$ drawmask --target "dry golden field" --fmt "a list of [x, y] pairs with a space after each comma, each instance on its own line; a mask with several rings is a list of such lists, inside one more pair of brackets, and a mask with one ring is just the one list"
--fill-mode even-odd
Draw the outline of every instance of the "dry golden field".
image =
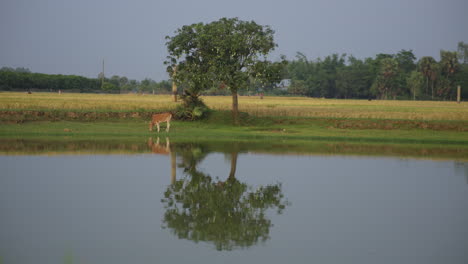
[[[468, 120], [468, 102], [457, 104], [456, 102], [426, 101], [369, 100], [359, 100], [325, 99], [298, 97], [265, 97], [261, 100], [257, 97], [240, 96], [239, 101], [239, 110], [255, 116], [321, 117], [330, 118], [359, 118], [429, 120]], [[164, 111], [174, 109], [176, 104], [172, 102], [170, 95], [102, 94], [35, 93], [31, 94], [8, 92], [0, 92], [0, 110], [58, 110], [81, 111]], [[231, 96], [203, 96], [202, 98], [210, 108], [218, 110], [231, 110]]]
[[5, 110], [64, 110], [87, 111], [132, 111], [156, 109], [171, 109], [176, 106], [171, 101], [170, 96], [158, 95], [159, 96], [147, 95], [121, 94], [91, 94], [69, 93], [32, 93], [34, 94], [18, 93], [2, 92], [0, 95], [0, 109]]
[[[265, 97], [262, 100], [257, 97], [241, 97], [239, 100], [239, 107], [241, 111], [257, 116], [282, 116], [305, 117], [355, 118], [400, 119], [429, 120], [468, 120], [468, 104], [464, 103], [458, 104], [454, 102], [412, 101], [380, 100], [361, 100], [325, 99], [298, 97]], [[206, 97], [204, 99], [209, 106], [214, 109], [230, 109], [231, 97]]]

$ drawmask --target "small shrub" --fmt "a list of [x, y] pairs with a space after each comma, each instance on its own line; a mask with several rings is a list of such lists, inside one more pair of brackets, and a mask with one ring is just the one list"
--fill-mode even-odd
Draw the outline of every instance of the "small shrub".
[[176, 119], [193, 121], [203, 119], [207, 117], [210, 111], [210, 110], [200, 98], [196, 95], [185, 92], [181, 97], [183, 104], [179, 105], [175, 110], [174, 114]]

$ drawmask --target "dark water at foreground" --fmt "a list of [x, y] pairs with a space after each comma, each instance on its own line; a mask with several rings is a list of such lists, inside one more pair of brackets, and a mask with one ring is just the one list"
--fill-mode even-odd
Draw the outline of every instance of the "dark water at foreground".
[[276, 153], [272, 154], [252, 152], [233, 143], [214, 149], [203, 144], [170, 144], [148, 141], [148, 153], [112, 155], [101, 154], [40, 156], [28, 155], [0, 156], [0, 263], [243, 263], [468, 263], [468, 163], [449, 160], [442, 161], [422, 160], [393, 157], [298, 155]]

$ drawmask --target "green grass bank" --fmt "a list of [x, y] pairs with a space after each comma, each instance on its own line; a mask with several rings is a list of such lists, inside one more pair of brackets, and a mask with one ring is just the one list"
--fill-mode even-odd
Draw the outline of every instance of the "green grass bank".
[[[210, 107], [215, 109], [205, 121], [187, 122], [175, 120], [171, 122], [171, 132], [148, 132], [148, 122], [152, 113], [171, 110], [174, 105], [167, 96], [101, 95], [94, 97], [87, 95], [66, 95], [65, 99], [55, 94], [39, 94], [34, 97], [15, 93], [0, 93], [0, 144], [11, 150], [13, 142], [58, 142], [62, 144], [69, 142], [126, 142], [132, 145], [144, 144], [149, 137], [170, 138], [171, 142], [209, 142], [223, 144], [223, 142], [247, 142], [251, 145], [258, 144], [264, 149], [269, 145], [280, 148], [299, 149], [326, 149], [324, 145], [333, 145], [336, 150], [347, 144], [346, 149], [365, 149], [374, 153], [385, 146], [400, 149], [394, 153], [405, 153], [405, 148], [414, 153], [426, 149], [422, 153], [446, 152], [458, 159], [468, 157], [468, 116], [465, 105], [457, 105], [440, 102], [434, 102], [431, 109], [431, 102], [389, 101], [372, 102], [364, 107], [369, 102], [356, 100], [330, 100], [294, 98], [273, 98], [261, 100], [257, 98], [241, 98], [240, 102], [248, 111], [242, 112], [240, 125], [233, 125], [230, 111], [226, 109], [230, 102], [223, 97], [209, 97], [205, 99]], [[281, 108], [282, 114], [276, 114], [277, 108]], [[322, 113], [312, 117], [313, 111]], [[389, 112], [389, 118], [380, 115]], [[140, 101], [144, 107], [136, 108]], [[374, 111], [379, 114], [373, 118]], [[65, 103], [70, 100], [70, 106]]]

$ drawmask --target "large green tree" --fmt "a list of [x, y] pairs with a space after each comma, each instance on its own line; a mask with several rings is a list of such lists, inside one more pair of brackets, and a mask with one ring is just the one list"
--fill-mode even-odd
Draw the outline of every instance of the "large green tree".
[[214, 74], [212, 72], [213, 62], [209, 60], [212, 58], [209, 50], [207, 49], [205, 35], [205, 26], [202, 22], [188, 26], [184, 26], [176, 30], [176, 35], [172, 37], [166, 36], [167, 41], [166, 45], [169, 53], [168, 59], [165, 63], [167, 66], [167, 71], [173, 80], [179, 85], [183, 84], [187, 87], [188, 93], [192, 96], [197, 98], [202, 90], [211, 87], [216, 80]]
[[409, 75], [413, 70], [415, 70], [417, 65], [415, 64], [416, 58], [416, 57], [412, 51], [413, 50], [405, 50], [403, 49], [396, 54], [395, 59], [397, 60], [400, 70], [405, 73]]
[[[221, 83], [229, 89], [232, 95], [232, 107], [233, 117], [236, 123], [238, 122], [238, 90], [247, 88], [250, 77], [259, 78], [268, 78], [267, 72], [268, 68], [263, 66], [268, 65], [266, 57], [276, 46], [273, 37], [274, 31], [268, 26], [259, 25], [253, 21], [242, 21], [237, 18], [222, 18], [218, 20], [207, 24], [200, 23], [184, 26], [176, 31], [176, 35], [172, 37], [166, 37], [169, 54], [167, 63], [169, 72], [177, 65], [177, 73], [175, 78], [186, 81], [190, 79], [191, 85], [199, 85], [202, 90], [210, 87], [205, 87], [207, 82], [216, 82]], [[197, 77], [196, 84], [192, 79]], [[185, 65], [185, 69], [181, 69]]]
[[397, 91], [398, 95], [404, 97], [413, 95], [414, 100], [414, 94], [409, 86], [407, 82], [410, 77], [412, 73], [417, 67], [416, 61], [416, 57], [411, 50], [406, 50], [402, 49], [404, 50], [399, 51], [395, 56], [396, 61], [398, 62], [398, 66], [399, 70], [397, 80]]
[[422, 73], [417, 71], [412, 71], [410, 75], [407, 78], [406, 82], [408, 86], [408, 88], [411, 92], [413, 96], [413, 100], [416, 100], [416, 96], [418, 96], [422, 93], [421, 92], [424, 85], [424, 77]]
[[440, 98], [444, 99], [448, 99], [455, 94], [455, 75], [459, 70], [459, 64], [457, 56], [457, 52], [453, 51], [455, 52], [440, 50], [440, 57], [441, 59], [439, 64], [440, 70], [440, 80], [437, 86], [436, 93]]
[[369, 87], [371, 87], [374, 77], [371, 72], [371, 66], [362, 61], [351, 56], [348, 59], [348, 65], [340, 68], [337, 74], [336, 84], [338, 93], [337, 96], [339, 98], [369, 98]]
[[457, 52], [454, 52], [441, 50], [440, 52], [440, 56], [441, 60], [440, 63], [441, 69], [441, 73], [448, 78], [450, 78], [458, 71], [459, 65], [457, 56]]
[[[185, 87], [184, 92], [181, 96], [183, 104], [177, 107], [176, 112], [176, 117], [180, 119], [191, 120], [202, 118], [206, 114], [208, 109], [201, 99], [199, 98], [201, 91], [213, 87], [217, 81], [212, 70], [213, 63], [209, 61], [210, 56], [208, 51], [205, 48], [205, 44], [202, 38], [206, 27], [201, 23], [188, 26], [184, 26], [176, 31], [176, 35], [172, 37], [166, 37], [167, 41], [167, 46], [169, 54], [168, 59], [165, 63], [167, 66], [167, 71], [171, 77], [175, 85], [173, 89], [177, 87]], [[173, 91], [175, 99], [177, 91]]]
[[390, 96], [396, 97], [396, 78], [399, 70], [398, 67], [398, 62], [393, 58], [383, 58], [380, 63], [380, 69], [374, 84], [374, 90], [378, 97], [382, 99], [386, 99]]

